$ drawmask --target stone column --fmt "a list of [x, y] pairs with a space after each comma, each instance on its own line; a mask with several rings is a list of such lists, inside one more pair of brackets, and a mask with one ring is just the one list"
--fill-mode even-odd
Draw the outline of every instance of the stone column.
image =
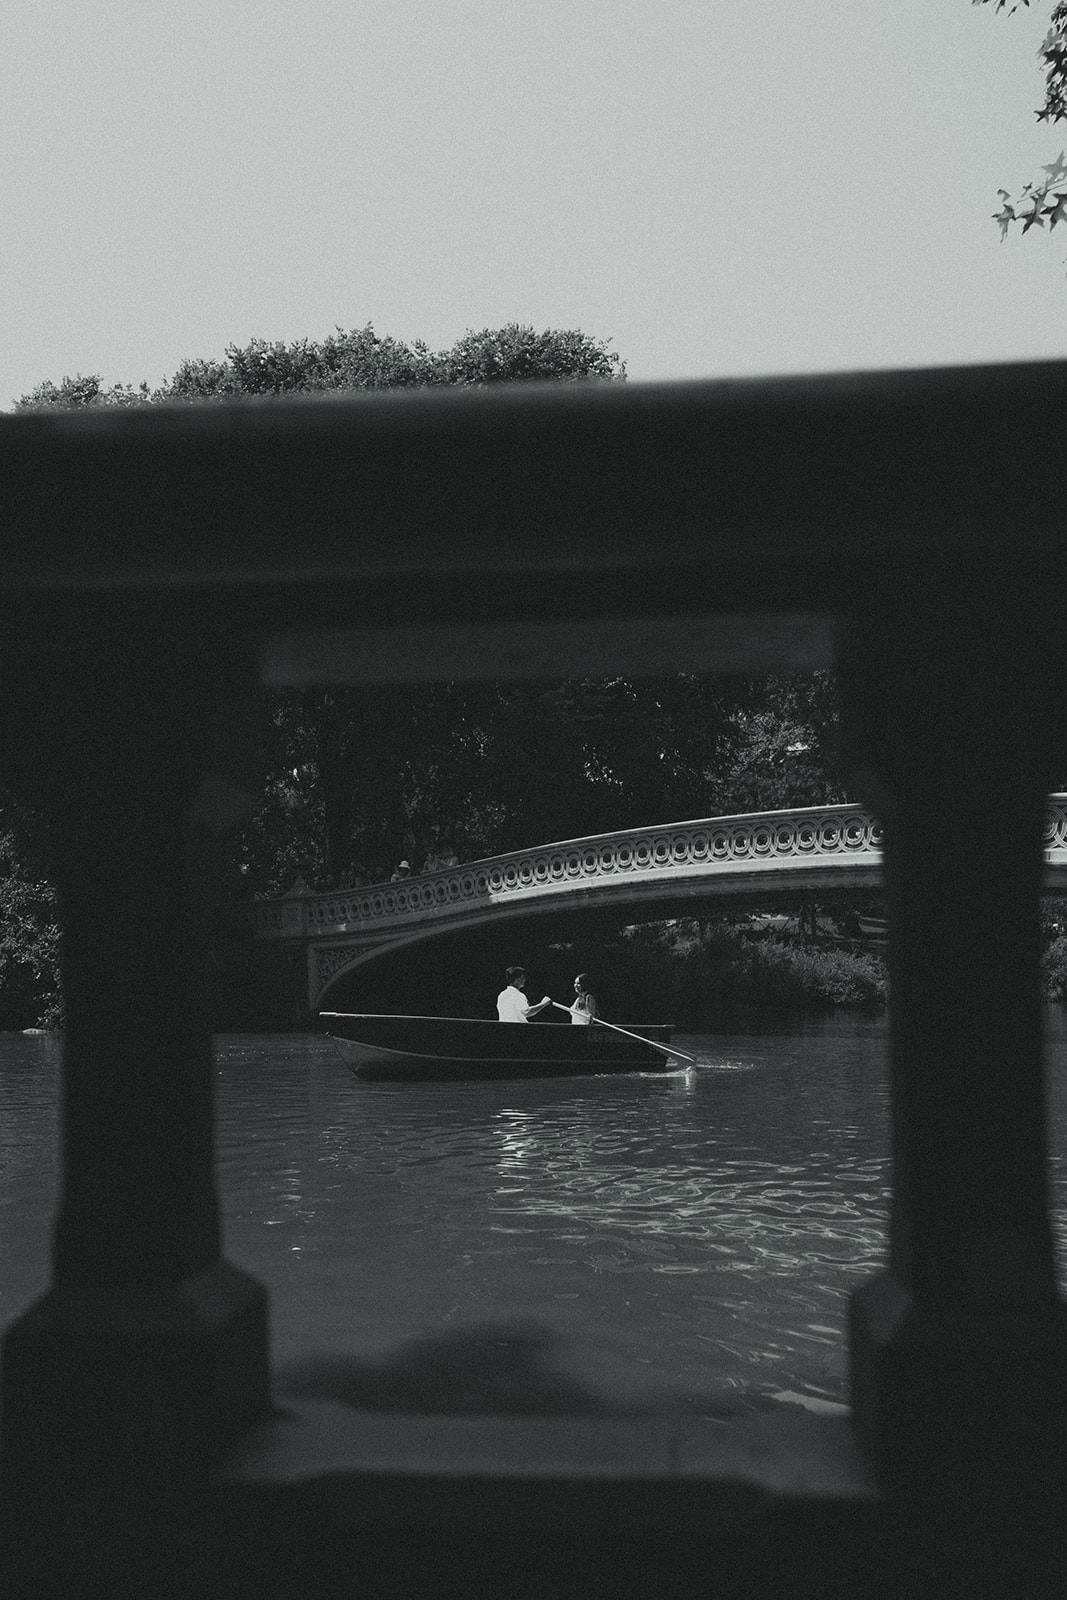
[[[961, 580], [937, 573], [905, 595], [872, 582], [870, 608], [845, 628], [841, 656], [845, 738], [857, 788], [883, 819], [890, 932], [892, 1114], [894, 1189], [888, 1269], [854, 1295], [850, 1322], [854, 1417], [869, 1459], [895, 1502], [932, 1510], [928, 1527], [956, 1516], [980, 1542], [990, 1508], [1002, 1556], [1013, 1502], [1031, 1538], [1040, 1519], [1050, 1534], [1067, 1484], [1067, 1325], [1056, 1291], [1049, 1219], [1039, 968], [1044, 795], [1062, 776], [1055, 763], [1064, 674], [1060, 626], [1039, 585], [1012, 571]], [[955, 581], [969, 583], [968, 605], [962, 607]]]
[[89, 595], [64, 604], [25, 605], [4, 621], [0, 771], [50, 818], [64, 930], [63, 1176], [51, 1291], [6, 1332], [3, 1350], [3, 1479], [8, 1496], [30, 1516], [44, 1504], [95, 1529], [104, 1504], [152, 1499], [197, 1481], [214, 1458], [269, 1409], [266, 1301], [260, 1286], [221, 1259], [213, 1170], [211, 1041], [202, 1003], [205, 938], [193, 891], [205, 844], [249, 806], [233, 754], [247, 744], [256, 673], [253, 651], [235, 637], [220, 601], [210, 610], [184, 598], [152, 604], [132, 595], [118, 602]]

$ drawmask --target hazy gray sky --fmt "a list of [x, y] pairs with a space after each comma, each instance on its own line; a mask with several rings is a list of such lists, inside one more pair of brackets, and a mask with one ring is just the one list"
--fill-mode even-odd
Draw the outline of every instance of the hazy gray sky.
[[960, 0], [544, 0], [508, 7], [505, 0], [300, 0], [6, 0], [0, 22], [2, 169], [0, 408], [44, 378], [99, 371], [106, 381], [158, 382], [186, 356], [221, 356], [227, 343], [311, 337], [372, 322], [378, 331], [445, 347], [467, 329], [517, 322], [578, 329], [613, 343], [635, 379], [922, 365], [1067, 354], [1067, 229], [1000, 243], [992, 219], [998, 185], [1016, 191], [1067, 143], [1064, 131], [1035, 123], [1043, 85], [1035, 50], [1048, 26], [1048, 0], [1010, 18]]

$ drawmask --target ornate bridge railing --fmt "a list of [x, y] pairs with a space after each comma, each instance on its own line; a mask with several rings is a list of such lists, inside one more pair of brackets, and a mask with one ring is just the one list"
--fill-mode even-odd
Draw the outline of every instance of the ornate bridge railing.
[[505, 908], [611, 886], [622, 893], [694, 880], [759, 878], [820, 865], [879, 864], [882, 832], [876, 820], [861, 808], [847, 805], [732, 816], [641, 828], [539, 846], [417, 876], [402, 882], [255, 903], [255, 932], [264, 939], [394, 931], [433, 920], [452, 919], [463, 906]]
[[[783, 891], [875, 886], [880, 882], [882, 833], [879, 822], [862, 807], [842, 805], [739, 815], [642, 828], [540, 846], [413, 877], [407, 881], [256, 903], [253, 914], [256, 934], [263, 939], [299, 939], [309, 942], [309, 987], [313, 1004], [333, 979], [376, 947], [395, 945], [491, 917], [571, 905], [682, 903], [714, 894], [753, 897]], [[1045, 831], [1046, 886], [1067, 888], [1067, 794], [1049, 797]]]
[[[625, 831], [539, 846], [413, 877], [403, 882], [363, 886], [350, 890], [256, 902], [253, 912], [256, 934], [267, 939], [394, 930], [454, 915], [461, 906], [491, 904], [498, 909], [589, 887], [677, 884], [680, 879], [729, 880], [732, 888], [746, 878], [754, 892], [762, 892], [771, 874], [818, 870], [823, 882], [832, 872], [881, 864], [881, 827], [875, 818], [862, 808], [846, 805], [733, 816]], [[1049, 797], [1045, 831], [1046, 865], [1067, 874], [1067, 795]], [[1067, 886], [1058, 874], [1050, 886]]]

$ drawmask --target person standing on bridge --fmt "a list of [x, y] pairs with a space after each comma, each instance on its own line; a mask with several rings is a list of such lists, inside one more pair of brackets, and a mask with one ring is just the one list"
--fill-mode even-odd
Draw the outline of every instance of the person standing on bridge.
[[528, 1022], [541, 1011], [552, 1004], [551, 998], [547, 996], [538, 1004], [529, 1004], [524, 992], [526, 980], [525, 972], [522, 968], [513, 966], [506, 970], [507, 987], [500, 992], [497, 998], [498, 1019], [503, 1022]]
[[570, 1008], [572, 1024], [590, 1025], [597, 1016], [597, 1005], [596, 1000], [589, 987], [589, 974], [582, 973], [575, 978], [574, 983], [576, 994], [576, 1001]]

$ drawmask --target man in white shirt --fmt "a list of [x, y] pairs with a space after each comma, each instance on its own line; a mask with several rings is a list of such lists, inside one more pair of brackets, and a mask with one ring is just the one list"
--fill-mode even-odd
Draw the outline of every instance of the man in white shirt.
[[519, 967], [509, 967], [506, 971], [507, 987], [501, 991], [497, 998], [498, 1019], [503, 1022], [528, 1022], [541, 1011], [552, 1004], [551, 998], [547, 996], [538, 1004], [528, 1004], [524, 991], [526, 979], [524, 970]]

